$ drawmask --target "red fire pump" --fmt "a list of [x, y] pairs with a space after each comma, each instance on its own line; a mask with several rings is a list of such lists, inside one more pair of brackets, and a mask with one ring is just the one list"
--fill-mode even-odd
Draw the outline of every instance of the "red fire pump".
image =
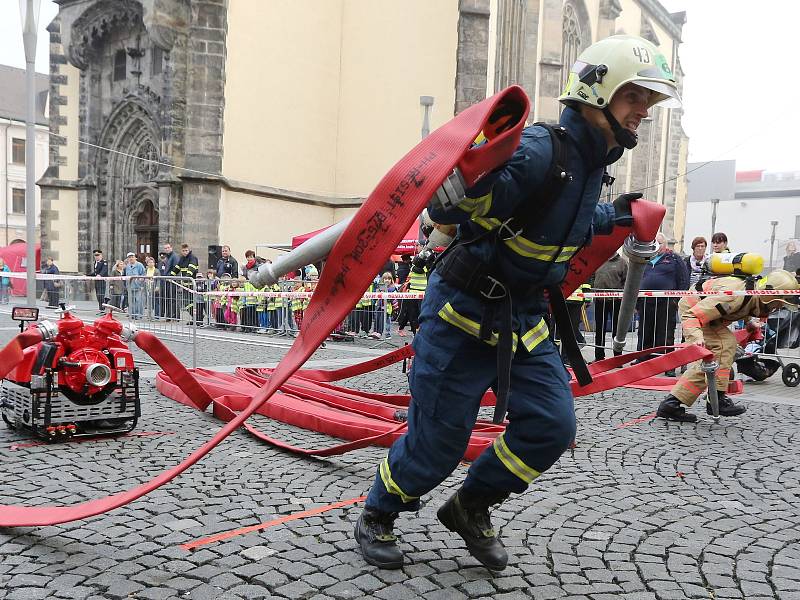
[[[71, 307], [64, 307], [57, 322], [42, 321], [30, 327], [38, 327], [43, 341], [24, 349], [22, 359], [0, 383], [0, 405], [3, 419], [10, 428], [29, 430], [39, 437], [49, 441], [65, 440], [73, 437], [121, 434], [133, 430], [140, 414], [138, 370], [134, 365], [133, 356], [126, 342], [134, 332], [115, 319], [110, 312], [90, 325], [70, 314]], [[11, 317], [21, 322], [20, 328], [24, 330], [24, 322], [37, 320], [39, 310], [16, 306]]]

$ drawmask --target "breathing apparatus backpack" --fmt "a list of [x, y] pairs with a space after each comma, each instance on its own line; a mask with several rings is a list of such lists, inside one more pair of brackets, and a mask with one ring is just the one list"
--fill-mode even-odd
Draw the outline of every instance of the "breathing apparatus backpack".
[[695, 285], [695, 289], [700, 292], [704, 291], [704, 285], [707, 281], [721, 277], [735, 277], [745, 280], [745, 290], [752, 290], [756, 288], [756, 284], [764, 267], [764, 260], [762, 256], [756, 253], [713, 253], [703, 264], [700, 278]]

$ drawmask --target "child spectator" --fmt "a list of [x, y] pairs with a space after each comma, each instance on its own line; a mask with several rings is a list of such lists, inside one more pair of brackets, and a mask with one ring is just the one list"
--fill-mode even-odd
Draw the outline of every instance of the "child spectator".
[[[375, 331], [369, 336], [375, 339], [383, 338], [387, 339], [391, 338], [391, 318], [393, 311], [392, 301], [388, 299], [376, 299], [374, 305]], [[397, 289], [391, 273], [387, 271], [383, 273], [377, 287], [377, 292], [394, 293]]]

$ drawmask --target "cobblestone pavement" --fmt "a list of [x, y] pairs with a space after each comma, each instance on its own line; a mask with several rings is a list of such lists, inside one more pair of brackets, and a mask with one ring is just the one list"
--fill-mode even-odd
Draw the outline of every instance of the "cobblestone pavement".
[[[784, 388], [777, 379], [747, 389], [748, 413], [715, 426], [703, 413], [698, 424], [667, 424], [660, 420], [631, 421], [652, 413], [661, 394], [624, 389], [577, 400], [578, 444], [524, 494], [514, 497], [494, 512], [494, 520], [510, 553], [512, 567], [494, 576], [467, 555], [462, 543], [438, 523], [434, 512], [464, 476], [463, 466], [426, 500], [421, 512], [397, 520], [407, 564], [401, 572], [382, 571], [363, 563], [350, 534], [361, 505], [357, 503], [186, 550], [182, 544], [361, 496], [367, 491], [384, 448], [370, 448], [327, 459], [306, 459], [280, 452], [238, 432], [180, 478], [130, 505], [82, 522], [50, 527], [0, 529], [0, 598], [314, 598], [500, 598], [678, 599], [683, 598], [800, 599], [800, 402], [797, 389]], [[0, 503], [73, 503], [127, 489], [145, 481], [181, 460], [219, 428], [218, 421], [168, 400], [143, 383], [143, 414], [136, 431], [155, 435], [45, 446], [13, 447], [28, 437], [22, 433], [0, 428], [0, 457], [3, 467]], [[270, 364], [284, 355], [286, 343], [266, 348], [247, 345], [238, 338], [207, 340], [198, 348], [198, 365]], [[318, 367], [363, 360], [377, 353], [364, 345], [330, 344], [311, 359]], [[384, 392], [407, 391], [399, 365], [374, 374], [351, 379], [346, 385]], [[332, 439], [257, 417], [254, 421], [263, 431], [310, 446], [332, 444]], [[0, 319], [0, 342], [13, 336], [12, 323], [3, 315]], [[170, 344], [185, 361], [187, 344]]]

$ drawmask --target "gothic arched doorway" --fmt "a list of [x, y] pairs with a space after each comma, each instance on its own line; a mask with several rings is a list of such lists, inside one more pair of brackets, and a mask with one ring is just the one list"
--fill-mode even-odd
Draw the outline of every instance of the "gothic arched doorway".
[[[157, 213], [155, 209], [156, 193], [153, 181], [157, 176], [159, 165], [159, 128], [157, 122], [144, 102], [131, 97], [117, 106], [110, 116], [100, 137], [102, 150], [98, 152], [96, 159], [97, 187], [97, 203], [91, 213], [98, 247], [108, 248], [109, 256], [123, 256], [134, 247], [137, 254], [142, 254], [141, 246], [147, 246], [150, 253], [157, 253], [158, 223]], [[138, 230], [140, 226], [144, 228], [141, 235]]]
[[148, 199], [143, 202], [141, 206], [141, 210], [135, 219], [134, 230], [136, 238], [136, 253], [143, 262], [143, 258], [148, 255], [153, 256], [157, 263], [158, 241], [158, 213], [155, 209], [153, 202]]

